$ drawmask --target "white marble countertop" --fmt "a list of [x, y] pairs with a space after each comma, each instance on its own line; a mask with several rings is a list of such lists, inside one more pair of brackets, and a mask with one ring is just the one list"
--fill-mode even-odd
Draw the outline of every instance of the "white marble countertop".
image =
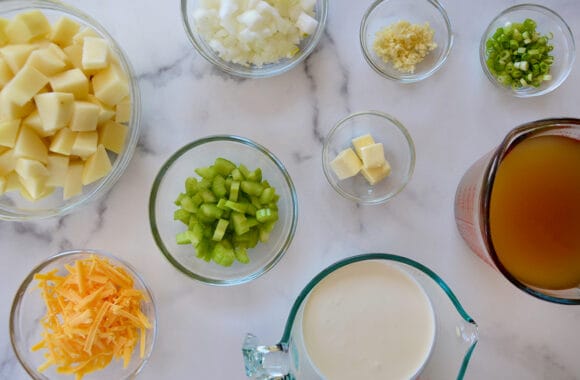
[[[468, 166], [498, 143], [511, 127], [536, 119], [561, 116], [580, 117], [580, 62], [577, 58], [568, 80], [552, 94], [532, 99], [520, 99], [501, 94], [481, 72], [477, 45], [488, 21], [514, 1], [472, 1], [448, 0], [444, 2], [455, 32], [455, 45], [445, 66], [431, 78], [415, 85], [400, 85], [380, 77], [364, 63], [357, 37], [361, 16], [371, 1], [332, 0], [326, 32], [317, 50], [295, 69], [278, 77], [261, 80], [239, 80], [219, 72], [197, 54], [187, 39], [181, 21], [178, 1], [70, 0], [71, 4], [92, 15], [107, 28], [125, 50], [136, 71], [141, 91], [143, 132], [136, 152], [124, 175], [105, 198], [66, 217], [31, 223], [0, 222], [0, 327], [0, 378], [15, 380], [27, 377], [13, 354], [8, 335], [8, 318], [13, 295], [26, 274], [45, 257], [70, 248], [94, 248], [108, 251], [132, 263], [151, 286], [158, 305], [159, 331], [154, 353], [139, 379], [244, 379], [241, 345], [245, 332], [254, 332], [265, 343], [277, 343], [293, 300], [308, 280], [323, 268], [341, 258], [364, 252], [388, 252], [410, 257], [430, 267], [448, 283], [480, 328], [480, 339], [465, 377], [470, 380], [505, 379], [580, 379], [580, 308], [544, 303], [516, 289], [471, 253], [457, 232], [453, 215], [453, 202], [456, 186]], [[232, 133], [251, 138], [266, 146], [284, 162], [294, 181], [299, 196], [299, 222], [293, 243], [279, 264], [260, 278], [248, 284], [227, 288], [206, 286], [181, 274], [161, 255], [151, 236], [147, 211], [149, 193], [154, 176], [166, 158], [186, 142], [217, 133]], [[339, 119], [352, 112], [374, 108], [392, 114], [407, 126], [417, 146], [416, 173], [406, 189], [388, 204], [363, 208], [337, 195], [325, 181], [321, 166], [321, 139]], [[580, 3], [575, 0], [541, 1], [565, 17], [580, 42]]]

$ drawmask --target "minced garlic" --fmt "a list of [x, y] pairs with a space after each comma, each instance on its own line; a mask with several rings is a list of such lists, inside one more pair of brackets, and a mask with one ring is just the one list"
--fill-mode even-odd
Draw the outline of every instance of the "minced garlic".
[[428, 22], [422, 25], [418, 24], [412, 24], [407, 21], [399, 21], [383, 28], [376, 33], [376, 37], [373, 44], [373, 48], [376, 54], [386, 62], [391, 62], [396, 70], [407, 73], [413, 73], [415, 70], [415, 65], [419, 63], [425, 58], [428, 53], [436, 48], [437, 44], [433, 41], [434, 31], [430, 26]]

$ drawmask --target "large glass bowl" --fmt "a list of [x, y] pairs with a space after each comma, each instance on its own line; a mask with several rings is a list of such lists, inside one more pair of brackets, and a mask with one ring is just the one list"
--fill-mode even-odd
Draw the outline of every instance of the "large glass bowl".
[[60, 275], [64, 275], [68, 273], [65, 266], [72, 265], [78, 260], [88, 259], [92, 254], [105, 259], [116, 266], [123, 268], [134, 280], [134, 288], [143, 292], [148, 300], [141, 303], [141, 311], [153, 326], [146, 331], [144, 353], [143, 357], [140, 356], [140, 348], [136, 347], [131, 357], [130, 363], [127, 368], [123, 368], [123, 361], [112, 360], [110, 364], [102, 370], [87, 375], [82, 378], [86, 380], [109, 379], [133, 379], [143, 368], [147, 362], [152, 352], [157, 334], [157, 317], [155, 303], [151, 291], [141, 277], [131, 265], [107, 253], [91, 250], [70, 250], [51, 256], [33, 269], [20, 286], [14, 298], [10, 316], [10, 336], [13, 349], [20, 363], [31, 377], [36, 380], [72, 379], [75, 375], [65, 375], [57, 372], [54, 366], [49, 367], [45, 372], [39, 372], [37, 368], [46, 361], [44, 354], [47, 350], [41, 349], [32, 353], [31, 347], [40, 341], [42, 328], [40, 321], [45, 314], [47, 310], [34, 276], [38, 274], [45, 274], [54, 270]]
[[49, 196], [33, 202], [26, 199], [17, 192], [11, 192], [0, 195], [0, 220], [25, 220], [40, 219], [67, 214], [107, 192], [116, 182], [127, 167], [136, 147], [140, 132], [141, 103], [138, 85], [131, 65], [127, 57], [115, 40], [95, 19], [79, 10], [61, 2], [46, 0], [6, 0], [0, 2], [0, 18], [12, 19], [17, 14], [33, 10], [41, 10], [52, 24], [62, 16], [72, 19], [81, 25], [92, 28], [96, 33], [109, 42], [110, 49], [115, 53], [122, 68], [129, 78], [132, 110], [128, 124], [129, 129], [122, 151], [119, 155], [109, 152], [112, 168], [108, 175], [95, 182], [83, 187], [82, 194], [63, 201], [62, 189], [57, 189]]
[[[228, 135], [218, 135], [200, 139], [186, 145], [173, 154], [163, 165], [155, 178], [151, 192], [149, 204], [149, 214], [151, 229], [156, 243], [163, 254], [178, 270], [195, 279], [208, 284], [225, 286], [236, 285], [253, 280], [268, 271], [280, 260], [292, 241], [295, 232], [297, 221], [298, 205], [296, 193], [292, 180], [280, 160], [264, 147], [246, 138]], [[243, 164], [251, 170], [261, 167], [263, 179], [268, 181], [280, 197], [278, 201], [279, 218], [266, 243], [259, 242], [255, 248], [248, 249], [249, 263], [243, 264], [237, 261], [227, 268], [212, 261], [207, 262], [197, 257], [195, 249], [192, 245], [179, 245], [176, 241], [176, 235], [187, 227], [179, 221], [174, 220], [174, 212], [177, 208], [174, 203], [179, 194], [184, 191], [186, 177], [196, 176], [194, 169], [212, 165], [217, 157], [222, 157], [238, 165]]]
[[315, 16], [314, 17], [318, 22], [317, 26], [314, 32], [301, 40], [298, 46], [299, 51], [290, 58], [284, 58], [274, 63], [268, 63], [260, 66], [256, 65], [244, 65], [230, 62], [222, 59], [204, 38], [200, 34], [194, 18], [194, 13], [203, 1], [201, 0], [181, 0], [181, 11], [182, 19], [187, 36], [200, 55], [218, 68], [231, 75], [247, 78], [262, 78], [275, 76], [283, 73], [295, 67], [310, 55], [316, 47], [323, 35], [327, 17], [330, 0], [313, 0]]
[[[562, 17], [555, 12], [545, 6], [532, 4], [520, 4], [506, 9], [493, 19], [483, 34], [481, 39], [479, 51], [482, 69], [489, 80], [502, 91], [517, 97], [528, 97], [539, 96], [551, 92], [560, 86], [568, 76], [572, 69], [575, 58], [575, 43], [573, 33]], [[542, 82], [539, 87], [527, 86], [516, 88], [500, 83], [487, 66], [486, 42], [496, 31], [500, 27], [504, 27], [507, 23], [522, 22], [527, 18], [534, 20], [537, 25], [536, 30], [542, 35], [552, 35], [548, 42], [554, 47], [550, 53], [554, 58], [554, 62], [550, 68], [551, 80]]]

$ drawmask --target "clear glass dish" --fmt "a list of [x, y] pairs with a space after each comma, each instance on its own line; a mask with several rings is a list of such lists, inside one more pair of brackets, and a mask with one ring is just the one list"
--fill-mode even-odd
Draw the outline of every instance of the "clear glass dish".
[[7, 0], [0, 2], [0, 17], [11, 19], [17, 14], [27, 11], [36, 10], [42, 11], [51, 23], [63, 16], [70, 18], [81, 25], [90, 27], [109, 42], [110, 47], [116, 55], [120, 64], [129, 77], [132, 108], [130, 119], [128, 123], [129, 130], [122, 153], [118, 155], [108, 152], [113, 167], [108, 175], [97, 181], [83, 187], [83, 193], [64, 201], [61, 189], [54, 191], [51, 195], [34, 202], [29, 201], [16, 192], [7, 193], [0, 195], [0, 220], [26, 220], [41, 219], [68, 214], [83, 205], [98, 198], [111, 189], [120, 177], [128, 165], [133, 155], [140, 133], [141, 102], [138, 85], [131, 64], [119, 45], [103, 26], [90, 16], [75, 8], [60, 2], [45, 0]]
[[[296, 228], [298, 212], [298, 202], [295, 188], [290, 176], [281, 161], [263, 146], [243, 137], [227, 135], [217, 135], [200, 139], [186, 145], [174, 153], [162, 166], [153, 183], [149, 203], [149, 216], [152, 233], [157, 246], [173, 266], [186, 275], [207, 284], [225, 286], [238, 285], [252, 280], [262, 275], [277, 264], [291, 244]], [[182, 223], [174, 220], [173, 215], [177, 208], [174, 203], [178, 195], [184, 191], [185, 178], [196, 175], [194, 169], [212, 165], [218, 156], [227, 159], [238, 165], [243, 164], [251, 170], [261, 167], [263, 179], [268, 181], [279, 195], [278, 208], [279, 217], [268, 241], [248, 250], [250, 262], [246, 264], [235, 262], [228, 268], [212, 262], [207, 262], [197, 257], [194, 246], [176, 244], [176, 234], [186, 229]]]

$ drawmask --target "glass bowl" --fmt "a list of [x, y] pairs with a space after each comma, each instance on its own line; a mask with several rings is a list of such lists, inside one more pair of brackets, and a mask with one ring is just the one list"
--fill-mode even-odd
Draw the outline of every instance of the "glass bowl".
[[[410, 179], [414, 170], [415, 160], [415, 150], [413, 141], [409, 133], [401, 123], [390, 115], [377, 111], [366, 111], [351, 114], [338, 122], [328, 134], [324, 140], [322, 156], [323, 171], [330, 185], [341, 195], [358, 203], [367, 205], [378, 204], [386, 202], [402, 191]], [[351, 146], [352, 139], [369, 133], [376, 143], [383, 143], [385, 157], [391, 166], [391, 172], [385, 179], [371, 186], [362, 175], [358, 174], [352, 177], [340, 180], [329, 164], [341, 151]]]
[[[217, 135], [200, 139], [186, 145], [173, 154], [162, 166], [153, 183], [149, 203], [149, 218], [154, 240], [165, 257], [179, 270], [190, 277], [208, 284], [224, 286], [237, 285], [253, 280], [268, 271], [280, 260], [292, 241], [296, 227], [298, 210], [296, 192], [292, 181], [282, 162], [264, 147], [246, 138], [228, 135]], [[175, 236], [186, 229], [185, 225], [174, 219], [174, 212], [177, 208], [174, 203], [179, 194], [184, 191], [184, 184], [187, 177], [196, 176], [194, 169], [212, 165], [217, 157], [222, 157], [238, 165], [243, 164], [250, 170], [261, 168], [263, 179], [268, 181], [280, 197], [278, 201], [279, 218], [267, 242], [257, 244], [255, 248], [248, 249], [249, 263], [243, 264], [237, 261], [227, 268], [212, 261], [207, 262], [196, 256], [195, 248], [191, 245], [178, 245]]]
[[[48, 19], [52, 23], [64, 16], [84, 26], [92, 28], [97, 34], [108, 41], [110, 48], [115, 54], [119, 63], [129, 78], [132, 110], [129, 120], [126, 124], [129, 128], [121, 154], [108, 152], [112, 167], [108, 175], [84, 187], [82, 193], [63, 201], [62, 189], [58, 188], [51, 195], [33, 202], [26, 199], [17, 192], [7, 192], [0, 195], [0, 220], [32, 220], [64, 215], [93, 200], [110, 190], [125, 170], [134, 152], [139, 137], [141, 106], [139, 90], [131, 65], [126, 56], [110, 34], [95, 20], [83, 12], [63, 3], [47, 0], [8, 0], [0, 2], [0, 17], [10, 19], [20, 13], [39, 9]], [[7, 174], [0, 172], [0, 176]], [[9, 183], [11, 179], [5, 179]]]
[[[224, 59], [211, 47], [209, 42], [200, 34], [196, 21], [195, 13], [198, 8], [205, 1], [199, 0], [181, 0], [181, 11], [182, 19], [187, 36], [195, 48], [201, 56], [214, 65], [225, 72], [232, 75], [247, 78], [262, 78], [275, 76], [283, 73], [295, 67], [307, 57], [315, 48], [319, 42], [323, 34], [327, 18], [329, 4], [330, 0], [314, 0], [302, 3], [314, 3], [314, 17], [318, 22], [314, 31], [306, 37], [300, 40], [298, 47], [298, 51], [290, 58], [283, 58], [276, 62], [272, 63], [265, 63], [262, 65], [234, 63]], [[226, 34], [226, 29], [222, 29], [221, 32]], [[247, 30], [253, 33], [250, 26]]]
[[[450, 22], [443, 6], [437, 0], [378, 0], [373, 3], [364, 14], [360, 28], [360, 42], [364, 58], [373, 70], [385, 78], [402, 83], [411, 83], [420, 81], [429, 77], [442, 67], [448, 56], [453, 45], [454, 38]], [[418, 24], [422, 25], [428, 22], [434, 33], [433, 40], [437, 45], [435, 49], [429, 52], [421, 62], [417, 64], [413, 73], [402, 72], [394, 67], [392, 63], [386, 62], [374, 52], [373, 45], [378, 31], [399, 21], [407, 21], [413, 24]]]
[[[541, 5], [527, 4], [521, 4], [506, 9], [493, 19], [483, 34], [479, 50], [481, 66], [488, 79], [498, 88], [517, 97], [531, 97], [546, 94], [558, 88], [568, 76], [572, 68], [575, 57], [575, 43], [572, 31], [563, 19], [555, 12]], [[499, 27], [503, 27], [508, 23], [522, 22], [528, 17], [537, 23], [536, 29], [542, 36], [551, 34], [553, 38], [549, 39], [548, 43], [554, 46], [550, 55], [554, 56], [554, 61], [550, 69], [551, 80], [542, 82], [539, 87], [527, 86], [519, 88], [513, 88], [509, 85], [505, 85], [499, 82], [489, 69], [486, 62], [488, 57], [486, 50], [486, 42], [496, 31]]]
[[75, 261], [89, 258], [93, 255], [107, 260], [115, 266], [123, 268], [133, 279], [135, 289], [141, 290], [149, 301], [141, 303], [141, 312], [147, 317], [152, 327], [146, 330], [145, 339], [145, 344], [142, 358], [139, 352], [141, 348], [135, 346], [128, 368], [123, 368], [123, 361], [114, 359], [103, 369], [86, 375], [83, 379], [92, 380], [107, 378], [112, 379], [132, 379], [140, 372], [148, 360], [152, 352], [157, 332], [157, 315], [154, 301], [151, 291], [134, 268], [122, 260], [104, 252], [89, 250], [70, 250], [52, 256], [33, 269], [20, 286], [13, 301], [10, 317], [10, 336], [13, 349], [19, 361], [29, 375], [35, 380], [58, 379], [71, 379], [75, 376], [58, 373], [53, 365], [41, 373], [38, 369], [46, 360], [45, 356], [46, 350], [41, 349], [32, 353], [31, 348], [41, 340], [42, 327], [40, 320], [46, 313], [47, 309], [34, 276], [38, 274], [45, 274], [55, 270], [62, 276], [68, 274], [66, 267], [70, 265], [74, 267]]

